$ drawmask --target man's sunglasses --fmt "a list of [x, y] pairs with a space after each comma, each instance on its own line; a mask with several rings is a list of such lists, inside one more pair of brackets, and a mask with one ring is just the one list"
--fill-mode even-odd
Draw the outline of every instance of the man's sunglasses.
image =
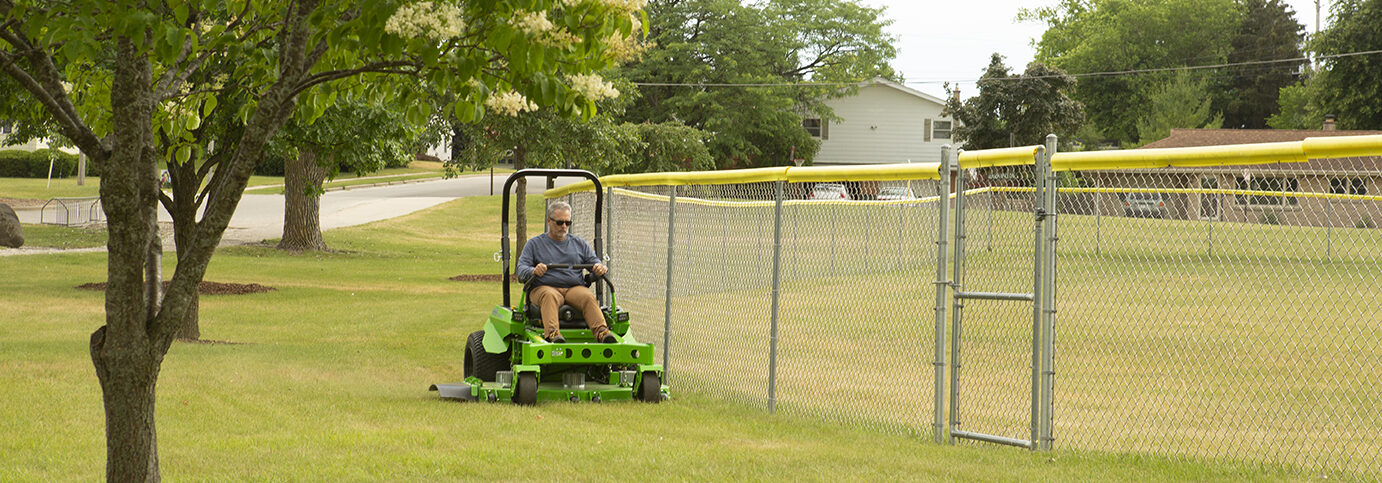
[[567, 226], [571, 226], [572, 224], [572, 220], [558, 220], [549, 218], [549, 220], [558, 225]]

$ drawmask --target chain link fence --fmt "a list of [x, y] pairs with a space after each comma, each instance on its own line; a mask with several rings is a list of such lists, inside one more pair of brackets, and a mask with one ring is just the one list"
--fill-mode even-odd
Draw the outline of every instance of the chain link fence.
[[[657, 344], [673, 388], [900, 433], [1012, 444], [1271, 465], [1348, 477], [1376, 478], [1382, 465], [1382, 388], [1375, 382], [1382, 368], [1382, 157], [1382, 137], [1369, 137], [1347, 152], [1368, 155], [1276, 162], [1252, 149], [1194, 148], [1166, 155], [1171, 161], [1117, 163], [1146, 152], [1095, 153], [1107, 162], [1080, 164], [1086, 153], [1055, 154], [1055, 175], [1028, 163], [969, 164], [954, 173], [954, 208], [940, 208], [952, 189], [949, 178], [858, 182], [823, 178], [731, 184], [673, 184], [607, 187], [607, 247], [620, 305], [632, 312], [636, 337]], [[594, 210], [590, 191], [565, 196], [581, 210]], [[949, 377], [932, 379], [932, 364], [949, 366]], [[948, 318], [947, 330], [932, 332], [937, 315]], [[951, 273], [937, 294], [937, 268]], [[1043, 192], [1042, 178], [1060, 188]]]
[[1213, 167], [1075, 171], [1064, 174], [1059, 199], [1061, 240], [1055, 429], [1060, 447], [1278, 464], [1327, 473], [1360, 471], [1376, 477], [1382, 454], [1382, 392], [1376, 381], [1382, 370], [1382, 263], [1382, 230], [1375, 228], [1382, 217], [1382, 167], [1374, 158], [1315, 159], [1308, 162]]
[[[633, 314], [633, 328], [639, 340], [655, 342], [667, 368], [667, 381], [679, 390], [717, 396], [773, 409], [910, 434], [932, 436], [934, 382], [929, 352], [933, 342], [938, 200], [942, 187], [934, 178], [884, 181], [762, 182], [735, 184], [616, 187], [608, 189], [611, 265], [619, 304]], [[577, 209], [593, 209], [593, 192], [569, 195]], [[774, 256], [777, 260], [777, 310], [774, 318]]]

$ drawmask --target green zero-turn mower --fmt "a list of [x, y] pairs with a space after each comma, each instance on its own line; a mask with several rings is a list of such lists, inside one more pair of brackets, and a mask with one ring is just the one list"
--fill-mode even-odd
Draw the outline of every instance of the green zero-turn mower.
[[584, 270], [587, 286], [594, 284], [598, 300], [605, 300], [604, 292], [608, 289], [608, 304], [600, 307], [608, 326], [617, 339], [617, 343], [602, 343], [594, 339], [580, 311], [567, 304], [559, 308], [560, 332], [567, 342], [551, 343], [544, 340], [539, 308], [526, 300], [535, 280], [527, 280], [516, 305], [511, 305], [509, 274], [511, 258], [508, 215], [510, 192], [515, 181], [527, 176], [584, 177], [594, 182], [595, 204], [593, 250], [602, 254], [601, 224], [604, 202], [601, 183], [593, 173], [582, 170], [524, 169], [513, 173], [504, 183], [501, 250], [503, 303], [493, 309], [483, 329], [469, 334], [464, 351], [464, 382], [431, 385], [430, 390], [438, 392], [441, 398], [468, 401], [509, 401], [523, 405], [533, 405], [540, 401], [594, 402], [636, 400], [656, 403], [669, 398], [668, 387], [662, 384], [664, 368], [655, 362], [653, 344], [638, 342], [630, 330], [629, 313], [617, 306], [613, 285], [606, 276], [596, 276], [589, 272], [593, 265], [548, 264], [549, 268], [568, 268]]

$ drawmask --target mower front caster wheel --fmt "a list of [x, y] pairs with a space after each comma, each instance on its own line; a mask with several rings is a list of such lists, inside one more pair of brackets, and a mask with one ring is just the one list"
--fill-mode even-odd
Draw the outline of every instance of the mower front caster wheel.
[[662, 399], [661, 396], [661, 387], [660, 376], [654, 372], [646, 372], [642, 375], [641, 384], [635, 396], [640, 400], [650, 403], [660, 403]]
[[531, 406], [536, 404], [537, 400], [537, 389], [538, 383], [536, 374], [529, 372], [519, 373], [514, 396], [514, 403], [521, 405], [526, 405]]

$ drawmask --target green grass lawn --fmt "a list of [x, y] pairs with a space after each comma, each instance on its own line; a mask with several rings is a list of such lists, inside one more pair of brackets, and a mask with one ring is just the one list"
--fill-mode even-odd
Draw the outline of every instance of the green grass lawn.
[[25, 236], [25, 248], [49, 247], [66, 249], [98, 247], [106, 245], [108, 233], [103, 226], [90, 228], [35, 224], [23, 224], [22, 228]]
[[[1187, 480], [1302, 479], [1310, 475], [1242, 463], [1198, 461], [1063, 450], [1043, 454], [995, 446], [931, 444], [929, 439], [788, 411], [771, 414], [754, 402], [737, 401], [697, 384], [677, 385], [673, 362], [673, 400], [663, 404], [546, 404], [536, 407], [442, 402], [426, 386], [461, 379], [461, 344], [501, 297], [493, 283], [457, 283], [446, 279], [457, 274], [499, 273], [491, 257], [498, 245], [497, 197], [463, 199], [392, 220], [326, 232], [326, 241], [336, 252], [292, 254], [261, 247], [238, 247], [219, 250], [206, 280], [265, 284], [278, 289], [269, 293], [201, 298], [202, 337], [231, 344], [175, 344], [163, 366], [159, 383], [158, 438], [163, 475], [172, 480], [456, 480], [460, 479], [663, 480]], [[105, 450], [100, 395], [87, 351], [88, 335], [103, 322], [102, 293], [75, 289], [75, 285], [105, 280], [105, 253], [0, 257], [0, 345], [0, 476], [9, 481], [94, 480], [102, 476]], [[727, 341], [726, 336], [681, 342], [676, 361], [690, 361]], [[635, 315], [655, 324], [660, 315], [650, 308]], [[852, 403], [863, 407], [878, 403], [866, 393]], [[538, 202], [529, 216], [539, 219]]]

